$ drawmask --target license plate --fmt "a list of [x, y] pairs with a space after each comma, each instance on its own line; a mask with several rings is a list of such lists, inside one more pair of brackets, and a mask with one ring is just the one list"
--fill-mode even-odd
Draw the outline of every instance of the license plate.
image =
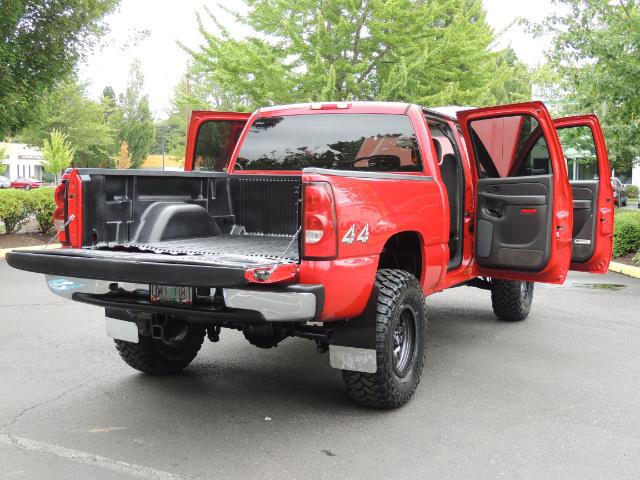
[[150, 298], [151, 302], [167, 302], [188, 304], [192, 303], [192, 287], [178, 287], [159, 285], [150, 285]]

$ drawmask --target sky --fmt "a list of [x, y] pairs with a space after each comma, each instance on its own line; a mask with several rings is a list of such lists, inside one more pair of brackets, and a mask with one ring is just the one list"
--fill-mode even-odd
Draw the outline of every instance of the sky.
[[[157, 120], [167, 117], [166, 111], [175, 86], [184, 72], [189, 56], [179, 45], [178, 41], [190, 48], [197, 48], [201, 41], [196, 14], [200, 11], [207, 27], [213, 29], [204, 10], [206, 5], [234, 35], [241, 36], [248, 33], [243, 27], [238, 25], [212, 1], [200, 0], [121, 0], [120, 8], [106, 19], [110, 31], [79, 68], [80, 78], [87, 83], [87, 91], [92, 98], [99, 99], [104, 86], [112, 86], [117, 93], [123, 92], [126, 86], [130, 65], [136, 58], [140, 60], [145, 84], [145, 91], [148, 95], [152, 111]], [[536, 22], [556, 9], [551, 0], [531, 0], [526, 2], [509, 0], [484, 0], [488, 23], [499, 33], [516, 19], [522, 17]], [[520, 59], [531, 67], [543, 61], [543, 52], [548, 45], [548, 39], [534, 39], [518, 25], [513, 25], [501, 35], [496, 45], [499, 49], [510, 44]], [[140, 40], [142, 31], [147, 33]]]

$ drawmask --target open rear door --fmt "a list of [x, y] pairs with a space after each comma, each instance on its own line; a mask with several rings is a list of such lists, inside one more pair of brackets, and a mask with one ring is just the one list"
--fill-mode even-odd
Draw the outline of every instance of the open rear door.
[[614, 209], [613, 190], [610, 181], [611, 173], [605, 141], [599, 121], [595, 115], [585, 115], [554, 120], [567, 164], [567, 169], [573, 195], [573, 218], [571, 270], [584, 271], [603, 274], [607, 272], [612, 253], [613, 237], [613, 213]]
[[197, 170], [226, 172], [232, 154], [240, 136], [251, 114], [242, 112], [193, 111], [189, 128], [186, 148], [185, 165], [185, 171]]
[[539, 101], [526, 103], [469, 110], [457, 113], [476, 175], [477, 183], [475, 253], [478, 275], [495, 278], [554, 283], [562, 283], [566, 277], [571, 260], [572, 208], [572, 196], [561, 146], [552, 120], [545, 106]]

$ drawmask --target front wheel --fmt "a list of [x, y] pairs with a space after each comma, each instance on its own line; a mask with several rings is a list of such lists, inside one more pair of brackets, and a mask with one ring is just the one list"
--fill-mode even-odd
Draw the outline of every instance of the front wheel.
[[343, 370], [343, 376], [349, 394], [353, 400], [362, 405], [378, 408], [396, 408], [405, 404], [413, 395], [419, 383], [424, 365], [426, 346], [426, 332], [427, 322], [422, 289], [414, 276], [404, 271], [383, 269], [378, 271], [376, 278], [376, 285], [378, 289], [376, 329], [376, 352], [377, 370], [374, 374]]
[[160, 339], [140, 335], [138, 344], [119, 340], [115, 340], [117, 350], [124, 361], [133, 368], [148, 374], [157, 375], [164, 375], [178, 372], [188, 366], [196, 356], [202, 345], [206, 330], [200, 327], [179, 324], [175, 324], [169, 333]]
[[493, 310], [496, 316], [502, 321], [509, 322], [521, 321], [527, 318], [530, 311], [532, 303], [534, 287], [534, 282], [518, 281], [499, 280], [493, 279], [491, 289], [491, 297]]
[[32, 187], [30, 185], [26, 185], [24, 188], [25, 191], [27, 191], [31, 190]]

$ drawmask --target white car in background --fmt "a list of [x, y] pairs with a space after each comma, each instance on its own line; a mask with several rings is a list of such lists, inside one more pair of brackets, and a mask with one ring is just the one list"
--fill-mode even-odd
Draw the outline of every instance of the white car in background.
[[10, 188], [11, 186], [11, 182], [8, 178], [4, 176], [0, 176], [0, 188]]

